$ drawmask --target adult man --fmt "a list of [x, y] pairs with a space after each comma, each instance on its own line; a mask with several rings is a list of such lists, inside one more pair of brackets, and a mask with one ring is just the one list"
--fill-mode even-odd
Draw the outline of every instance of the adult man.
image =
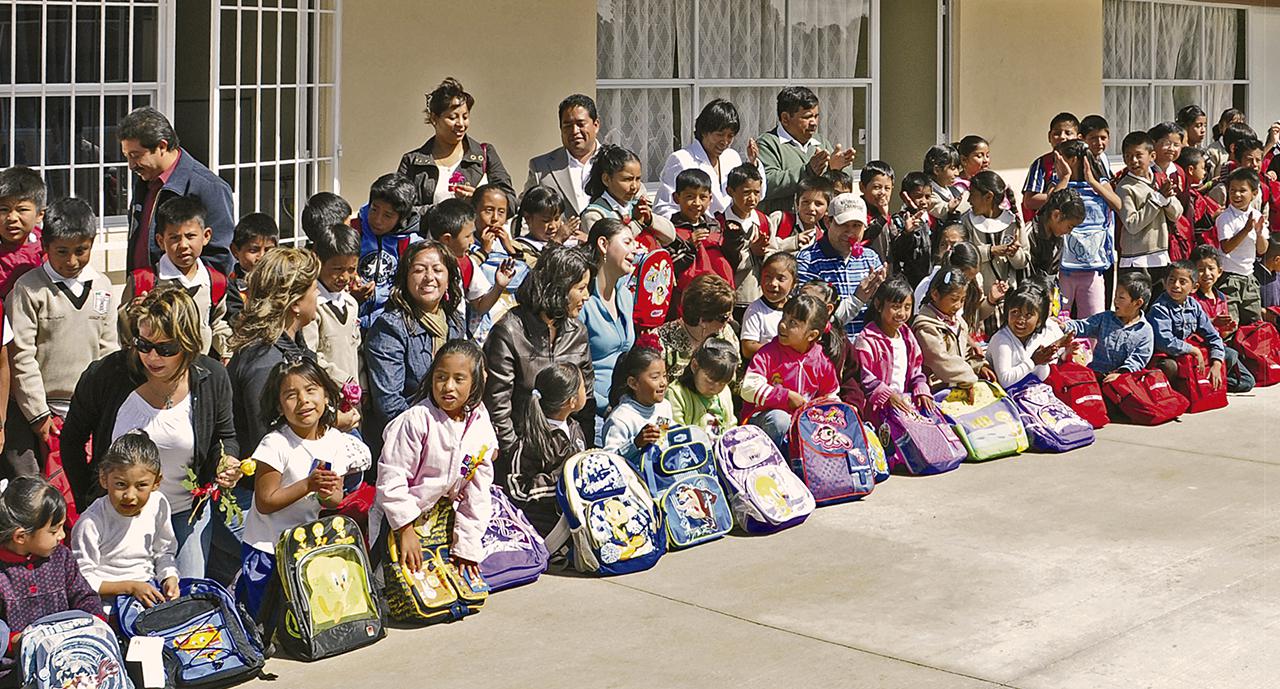
[[583, 187], [591, 172], [592, 160], [598, 149], [597, 137], [600, 127], [596, 105], [592, 98], [582, 94], [573, 94], [562, 101], [559, 106], [559, 119], [562, 147], [531, 159], [529, 163], [529, 173], [525, 189], [539, 184], [556, 189], [567, 201], [566, 217], [577, 217], [588, 204], [590, 200]]
[[169, 197], [188, 196], [200, 199], [207, 211], [207, 224], [212, 230], [212, 239], [202, 252], [201, 259], [224, 274], [231, 270], [230, 245], [236, 223], [230, 186], [182, 148], [169, 120], [153, 107], [142, 107], [131, 112], [119, 122], [118, 135], [123, 155], [130, 169], [138, 178], [134, 185], [129, 213], [127, 270], [156, 265], [162, 252], [156, 242], [155, 209]]
[[844, 149], [839, 143], [833, 148], [816, 133], [820, 118], [819, 100], [811, 90], [802, 86], [789, 86], [780, 91], [777, 97], [778, 127], [758, 137], [759, 159], [765, 169], [766, 195], [759, 208], [767, 213], [777, 210], [792, 210], [798, 183], [803, 177], [821, 175], [829, 169], [842, 169], [851, 163], [856, 152], [853, 148]]

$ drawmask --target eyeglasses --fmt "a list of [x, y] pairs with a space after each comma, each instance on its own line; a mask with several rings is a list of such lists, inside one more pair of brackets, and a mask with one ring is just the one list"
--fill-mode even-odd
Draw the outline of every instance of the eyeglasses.
[[731, 314], [723, 314], [704, 319], [704, 322], [717, 323], [723, 326], [725, 324], [731, 319]]
[[177, 342], [173, 341], [158, 343], [154, 343], [139, 336], [134, 339], [134, 348], [140, 353], [146, 354], [153, 351], [162, 357], [171, 357], [180, 354], [182, 350]]

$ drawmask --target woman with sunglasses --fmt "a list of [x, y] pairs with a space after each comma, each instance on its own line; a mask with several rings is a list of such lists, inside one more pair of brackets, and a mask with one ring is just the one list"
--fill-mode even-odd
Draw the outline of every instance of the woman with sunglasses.
[[[78, 506], [85, 509], [102, 491], [95, 469], [113, 440], [131, 430], [144, 429], [159, 450], [162, 469], [159, 489], [172, 509], [171, 519], [179, 547], [179, 569], [182, 577], [220, 576], [229, 580], [237, 565], [233, 558], [211, 574], [208, 564], [214, 531], [223, 532], [219, 540], [233, 537], [207, 501], [198, 506], [191, 490], [181, 484], [191, 473], [199, 486], [232, 487], [240, 476], [237, 458], [239, 450], [232, 421], [232, 390], [227, 371], [220, 363], [202, 353], [201, 319], [196, 305], [186, 291], [175, 287], [155, 289], [125, 311], [121, 320], [125, 348], [93, 363], [79, 378], [61, 434], [62, 462]], [[86, 443], [92, 435], [92, 457], [86, 456]]]
[[735, 305], [735, 290], [723, 277], [710, 273], [695, 277], [682, 295], [681, 306], [682, 317], [678, 320], [665, 323], [656, 330], [666, 359], [668, 380], [673, 383], [680, 378], [694, 351], [709, 337], [719, 336], [735, 348], [739, 348], [739, 341], [732, 325], [732, 311]]

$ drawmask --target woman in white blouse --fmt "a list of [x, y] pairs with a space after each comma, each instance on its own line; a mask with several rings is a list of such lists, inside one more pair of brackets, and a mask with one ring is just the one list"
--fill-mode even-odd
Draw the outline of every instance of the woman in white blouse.
[[[725, 185], [729, 171], [743, 163], [741, 155], [731, 147], [740, 129], [740, 121], [737, 109], [730, 101], [715, 98], [705, 106], [695, 121], [693, 141], [687, 146], [672, 153], [666, 160], [661, 177], [654, 214], [667, 219], [679, 209], [674, 197], [676, 176], [682, 171], [688, 169], [701, 169], [709, 175], [712, 181], [712, 200], [708, 212], [713, 214], [721, 212], [730, 206], [731, 200]], [[755, 140], [748, 141], [747, 156], [751, 164], [759, 166]]]

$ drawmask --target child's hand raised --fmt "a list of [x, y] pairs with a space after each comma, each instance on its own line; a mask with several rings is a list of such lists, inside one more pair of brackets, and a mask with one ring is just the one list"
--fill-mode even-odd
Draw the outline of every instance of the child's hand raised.
[[1054, 151], [1054, 163], [1055, 173], [1060, 180], [1071, 180], [1071, 168], [1063, 155], [1060, 152]]
[[1060, 347], [1057, 343], [1054, 343], [1041, 346], [1034, 351], [1031, 358], [1033, 362], [1038, 365], [1044, 365], [1053, 362], [1057, 357]]
[[307, 484], [309, 491], [322, 496], [326, 496], [332, 493], [335, 489], [341, 489], [342, 485], [342, 479], [333, 471], [318, 465], [307, 478]]
[[574, 216], [561, 224], [557, 233], [551, 238], [558, 243], [563, 244], [569, 239], [576, 237], [583, 243], [586, 239], [585, 235], [579, 237], [580, 221], [580, 217]]
[[1005, 298], [1009, 290], [1009, 285], [1007, 281], [1001, 280], [997, 280], [992, 286], [990, 292], [990, 302], [994, 304], [998, 303]]
[[635, 209], [635, 219], [639, 222], [642, 227], [647, 227], [651, 226], [653, 218], [651, 205], [647, 197], [642, 192], [638, 199]]
[[1167, 197], [1174, 195], [1177, 191], [1176, 186], [1176, 179], [1172, 176], [1166, 176], [1163, 182], [1159, 185], [1158, 189], [1161, 194]]
[[646, 424], [637, 435], [633, 442], [637, 449], [642, 449], [658, 441], [661, 437], [661, 430], [656, 424]]
[[748, 162], [753, 166], [758, 164], [759, 160], [759, 150], [757, 140], [754, 138], [749, 138], [747, 143], [746, 152]]
[[495, 272], [494, 282], [499, 288], [504, 289], [510, 284], [516, 273], [516, 264], [514, 259], [507, 258], [500, 264]]
[[348, 287], [349, 292], [358, 302], [362, 302], [373, 296], [376, 286], [372, 280], [365, 280], [355, 277]]
[[398, 530], [399, 564], [412, 572], [418, 572], [422, 569], [423, 557], [421, 542], [412, 522]]

